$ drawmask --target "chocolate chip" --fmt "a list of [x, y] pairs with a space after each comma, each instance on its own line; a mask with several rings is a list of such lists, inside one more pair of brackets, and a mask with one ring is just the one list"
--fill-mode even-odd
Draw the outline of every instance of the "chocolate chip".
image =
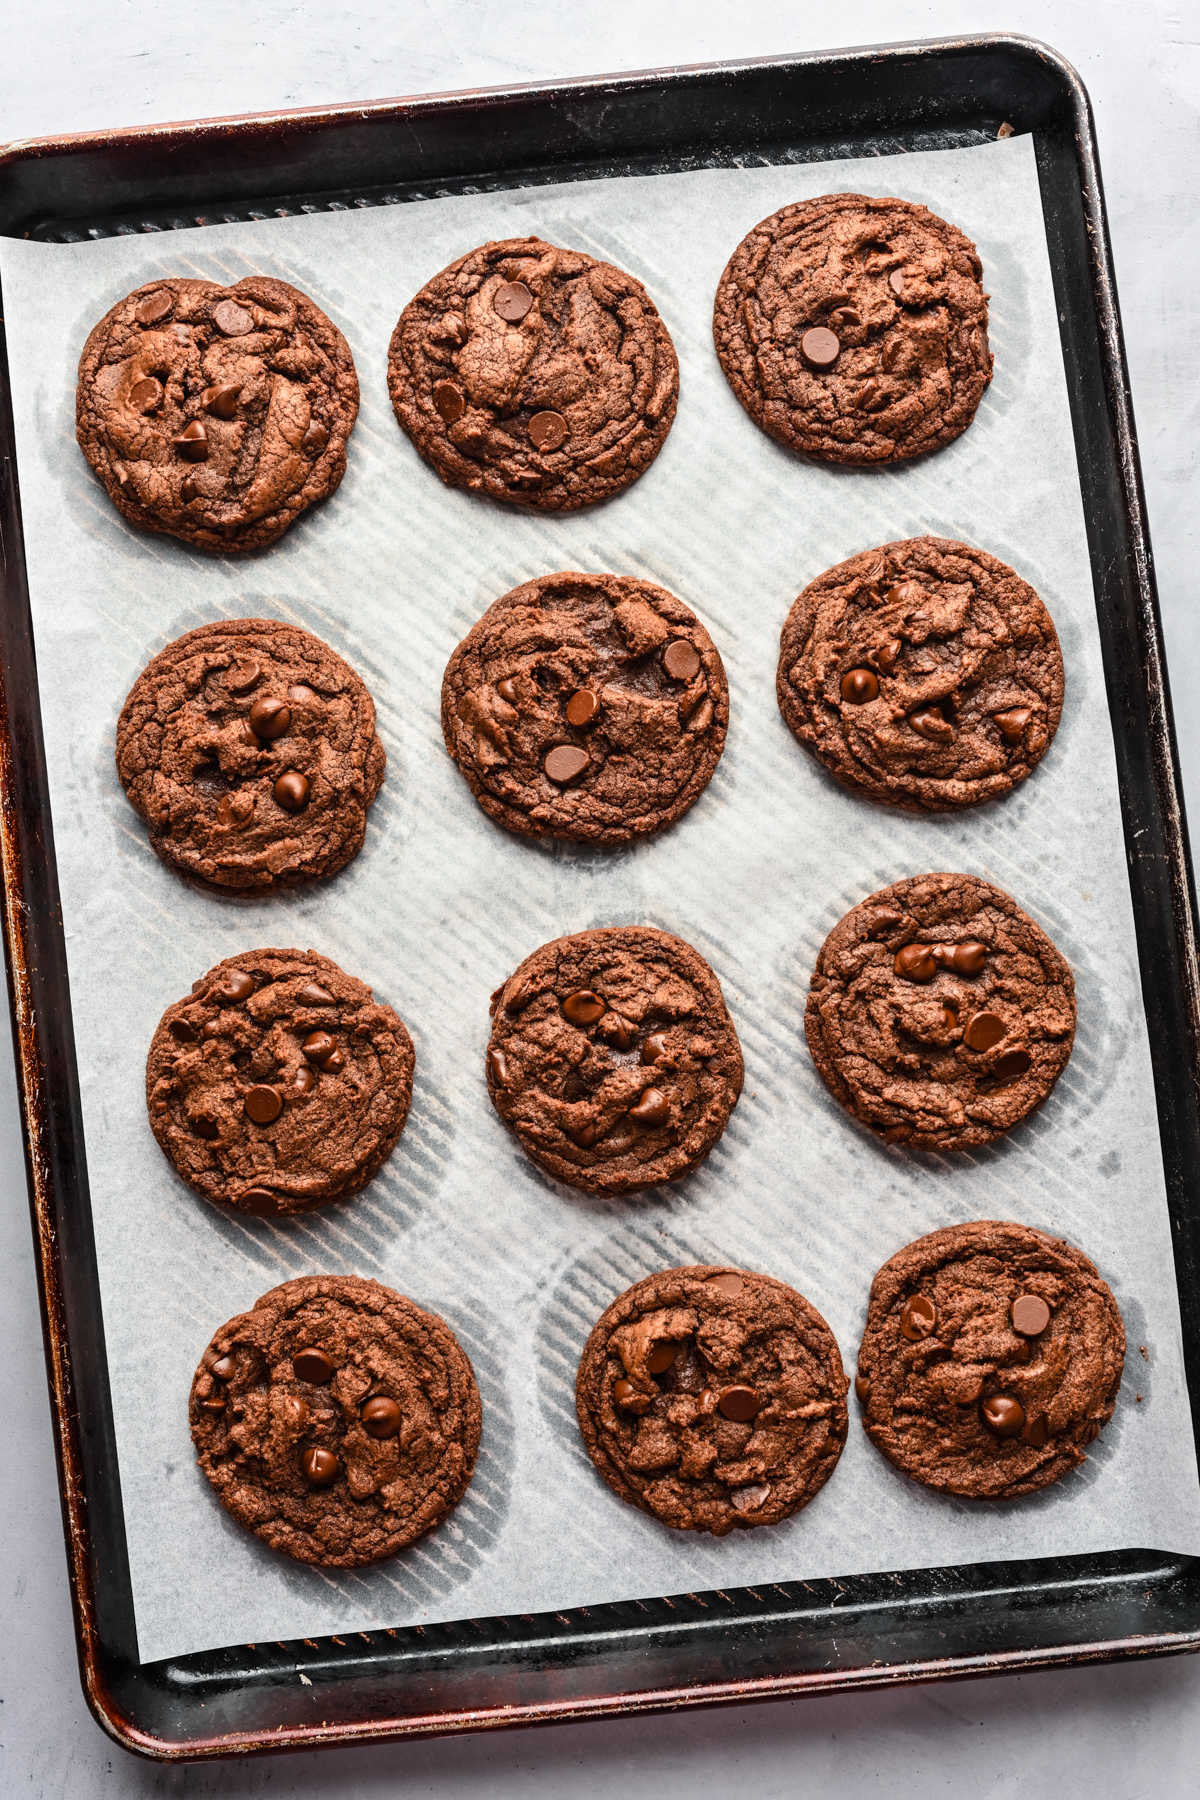
[[984, 1011], [972, 1015], [966, 1022], [963, 1033], [963, 1041], [967, 1048], [976, 1052], [984, 1052], [1002, 1040], [1008, 1031], [1002, 1018], [994, 1012]]
[[597, 1022], [607, 1010], [605, 1001], [593, 990], [584, 989], [574, 991], [563, 1000], [561, 1010], [569, 1022], [581, 1027], [587, 1027]]
[[1032, 709], [1022, 706], [995, 713], [993, 717], [1003, 736], [1010, 745], [1021, 742], [1024, 731], [1032, 716]]
[[937, 971], [937, 964], [932, 947], [914, 942], [903, 947], [894, 956], [893, 967], [896, 974], [909, 981], [922, 983], [932, 980]]
[[856, 668], [843, 675], [840, 685], [841, 699], [851, 704], [861, 704], [874, 700], [879, 694], [879, 682], [875, 673], [868, 669]]
[[164, 392], [161, 382], [152, 377], [146, 377], [135, 382], [129, 391], [129, 399], [132, 406], [143, 415], [155, 409], [161, 402]]
[[253, 328], [253, 317], [251, 313], [234, 301], [226, 299], [217, 303], [213, 311], [213, 320], [220, 332], [226, 336], [234, 337], [244, 335]]
[[321, 421], [313, 419], [310, 423], [301, 441], [301, 448], [309, 455], [314, 457], [320, 454], [328, 443], [330, 434], [328, 426]]
[[338, 1458], [329, 1450], [318, 1447], [307, 1448], [302, 1454], [300, 1461], [303, 1474], [311, 1486], [324, 1487], [331, 1485], [336, 1479], [340, 1469]]
[[515, 682], [509, 677], [496, 684], [496, 691], [500, 698], [510, 705], [516, 703], [518, 696]]
[[1040, 1448], [1044, 1447], [1048, 1440], [1050, 1434], [1048, 1417], [1045, 1413], [1041, 1413], [1028, 1422], [1023, 1435], [1024, 1440], [1033, 1447]]
[[933, 1333], [938, 1323], [938, 1310], [935, 1303], [924, 1294], [915, 1294], [906, 1301], [901, 1313], [899, 1327], [901, 1334], [909, 1341], [918, 1343]]
[[291, 1394], [283, 1396], [281, 1408], [282, 1417], [286, 1426], [295, 1433], [301, 1432], [309, 1421], [310, 1409], [306, 1400], [302, 1396]]
[[502, 1051], [496, 1047], [488, 1051], [487, 1058], [487, 1064], [488, 1070], [495, 1084], [499, 1086], [505, 1086], [508, 1072], [506, 1059]]
[[213, 1363], [210, 1368], [210, 1372], [220, 1381], [225, 1382], [231, 1381], [236, 1373], [236, 1363], [231, 1354], [225, 1354]]
[[600, 1035], [619, 1051], [626, 1052], [633, 1048], [638, 1039], [637, 1027], [618, 1013], [609, 1010], [600, 1023]]
[[528, 429], [530, 440], [538, 451], [552, 452], [564, 443], [568, 434], [567, 422], [557, 411], [545, 410], [534, 414], [530, 419]]
[[919, 709], [910, 714], [908, 721], [913, 730], [929, 741], [946, 742], [954, 737], [954, 728], [936, 704]]
[[751, 1421], [760, 1409], [761, 1401], [753, 1388], [743, 1385], [735, 1385], [722, 1390], [717, 1401], [717, 1409], [729, 1420], [742, 1423]]
[[184, 1045], [197, 1041], [198, 1033], [196, 1027], [185, 1018], [177, 1018], [169, 1022], [168, 1029], [173, 1038]]
[[1039, 1336], [1050, 1322], [1051, 1310], [1046, 1301], [1039, 1295], [1028, 1293], [1019, 1296], [1013, 1301], [1010, 1310], [1010, 1318], [1014, 1330], [1022, 1336], [1031, 1337]]
[[1000, 1082], [1006, 1083], [1016, 1079], [1027, 1072], [1032, 1063], [1032, 1057], [1026, 1050], [1018, 1048], [1007, 1052], [1000, 1056], [987, 1072], [989, 1076]]
[[668, 1037], [666, 1032], [660, 1031], [652, 1034], [646, 1038], [641, 1051], [641, 1061], [646, 1064], [653, 1064], [667, 1054], [668, 1044]]
[[731, 1271], [717, 1274], [706, 1278], [706, 1285], [722, 1295], [729, 1298], [735, 1297], [743, 1291], [744, 1285], [742, 1277]]
[[255, 736], [264, 741], [272, 741], [285, 734], [291, 725], [292, 717], [290, 708], [282, 700], [264, 695], [255, 701], [249, 710], [249, 725]]
[[174, 437], [172, 441], [175, 448], [184, 460], [194, 463], [206, 460], [208, 453], [207, 431], [202, 421], [196, 420], [186, 426], [180, 434]]
[[601, 710], [602, 704], [599, 694], [592, 689], [584, 688], [572, 693], [566, 703], [566, 717], [569, 724], [577, 728], [582, 728], [592, 723]]
[[303, 1097], [314, 1089], [317, 1082], [317, 1078], [310, 1067], [305, 1064], [301, 1064], [295, 1070], [289, 1084], [289, 1091], [297, 1097]]
[[233, 419], [236, 415], [238, 402], [241, 391], [241, 384], [228, 383], [208, 387], [204, 391], [201, 398], [202, 405], [209, 414], [227, 421]]
[[824, 327], [811, 327], [802, 334], [800, 345], [801, 355], [810, 368], [822, 370], [832, 367], [840, 353], [840, 341], [834, 332]]
[[327, 1385], [335, 1371], [335, 1365], [328, 1355], [319, 1348], [307, 1347], [301, 1349], [294, 1354], [292, 1360], [293, 1373], [297, 1379], [313, 1385]]
[[771, 1490], [768, 1483], [756, 1483], [732, 1490], [730, 1494], [730, 1502], [738, 1512], [748, 1512], [758, 1510], [769, 1497]]
[[976, 975], [982, 971], [988, 954], [988, 947], [977, 940], [965, 940], [958, 944], [935, 946], [932, 953], [936, 962], [962, 975]]
[[243, 1112], [253, 1123], [264, 1126], [271, 1123], [278, 1118], [283, 1109], [282, 1097], [274, 1086], [267, 1085], [256, 1085], [248, 1090], [243, 1099]]
[[261, 1187], [253, 1187], [244, 1191], [238, 1198], [238, 1204], [244, 1210], [258, 1216], [271, 1216], [277, 1211], [275, 1195], [269, 1190]]
[[297, 1000], [306, 1004], [320, 1005], [325, 1004], [334, 1004], [335, 996], [322, 986], [314, 982], [308, 982], [301, 986], [297, 993]]
[[367, 1400], [361, 1410], [361, 1418], [365, 1430], [373, 1439], [384, 1439], [394, 1437], [399, 1432], [403, 1418], [401, 1409], [395, 1400], [387, 1396], [379, 1395]]
[[301, 1045], [302, 1053], [308, 1061], [323, 1065], [336, 1048], [335, 1041], [329, 1033], [323, 1030], [316, 1030], [306, 1036]]
[[897, 299], [903, 299], [904, 291], [904, 275], [902, 270], [893, 268], [888, 277], [888, 284]]
[[702, 659], [699, 652], [692, 643], [685, 639], [675, 639], [668, 643], [662, 655], [662, 664], [667, 674], [671, 679], [682, 682], [690, 681], [699, 671]]
[[638, 1127], [645, 1129], [655, 1129], [665, 1124], [670, 1116], [670, 1103], [666, 1095], [658, 1088], [652, 1086], [645, 1089], [636, 1105], [629, 1109], [628, 1116]]
[[173, 311], [174, 297], [168, 289], [160, 289], [146, 296], [137, 303], [134, 314], [135, 320], [142, 325], [152, 325], [166, 318]]
[[533, 294], [526, 284], [518, 280], [504, 283], [495, 290], [492, 302], [495, 312], [508, 323], [517, 323], [526, 316], [533, 304]]
[[856, 1374], [854, 1384], [856, 1396], [860, 1403], [865, 1406], [869, 1402], [870, 1390], [870, 1385], [866, 1378], [860, 1374]]
[[197, 478], [191, 474], [187, 474], [180, 486], [180, 498], [183, 503], [187, 504], [203, 496], [203, 489]]
[[1019, 1434], [1025, 1422], [1025, 1411], [1019, 1400], [1012, 1396], [1000, 1394], [989, 1397], [982, 1402], [981, 1415], [984, 1423], [993, 1434], [1000, 1438], [1007, 1438]]
[[893, 638], [867, 652], [867, 658], [880, 672], [887, 674], [893, 670], [902, 650], [901, 639]]
[[191, 1118], [192, 1129], [197, 1136], [206, 1141], [214, 1141], [219, 1137], [220, 1129], [218, 1120], [208, 1114], [200, 1113]]
[[294, 770], [286, 770], [275, 780], [272, 791], [276, 802], [283, 810], [293, 813], [299, 813], [306, 804], [309, 796], [310, 786], [308, 779], [304, 774]]
[[255, 983], [253, 977], [242, 969], [232, 969], [227, 972], [222, 981], [213, 988], [213, 996], [223, 1001], [237, 1004], [249, 998], [255, 991]]
[[710, 699], [705, 697], [695, 711], [688, 719], [688, 731], [706, 731], [711, 722], [713, 715], [713, 707]]
[[199, 1401], [200, 1411], [214, 1415], [224, 1412], [226, 1404], [224, 1397], [216, 1394]]
[[451, 381], [440, 381], [433, 386], [432, 398], [435, 409], [445, 423], [452, 424], [461, 418], [466, 409], [466, 399], [461, 390]]
[[547, 776], [558, 785], [567, 785], [582, 775], [589, 765], [590, 759], [587, 751], [580, 747], [569, 744], [559, 744], [550, 749], [543, 759], [543, 767]]
[[638, 1401], [641, 1397], [635, 1385], [627, 1379], [619, 1378], [613, 1384], [613, 1399], [619, 1405], [626, 1406], [633, 1402]]
[[321, 1066], [326, 1072], [335, 1073], [341, 1070], [345, 1064], [345, 1057], [343, 1051], [339, 1048], [335, 1048], [323, 1059]]
[[253, 687], [261, 679], [262, 671], [260, 663], [256, 660], [247, 658], [236, 661], [229, 666], [225, 673], [226, 686], [233, 692], [238, 693], [246, 691]]
[[653, 1375], [663, 1374], [673, 1367], [677, 1359], [681, 1346], [678, 1342], [670, 1340], [662, 1340], [652, 1346], [646, 1360], [646, 1368]]
[[885, 594], [886, 603], [890, 606], [911, 608], [922, 602], [925, 597], [924, 591], [918, 583], [910, 580], [904, 580], [890, 586]]

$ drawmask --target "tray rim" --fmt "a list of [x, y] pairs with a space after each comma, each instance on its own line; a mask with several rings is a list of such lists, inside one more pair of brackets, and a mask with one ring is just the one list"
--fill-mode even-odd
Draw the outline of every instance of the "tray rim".
[[[104, 1684], [89, 1547], [84, 1460], [72, 1397], [71, 1360], [46, 1159], [41, 1142], [42, 1061], [20, 894], [23, 850], [14, 797], [12, 746], [3, 675], [0, 669], [0, 864], [3, 868], [4, 930], [14, 1049], [69, 1575], [83, 1693], [100, 1726], [122, 1747], [153, 1760], [174, 1761], [554, 1722], [954, 1678], [1200, 1649], [1200, 1620], [1184, 1629], [938, 1658], [918, 1657], [887, 1664], [653, 1687], [565, 1698], [317, 1725], [292, 1725], [176, 1740], [154, 1735], [124, 1716]], [[1147, 620], [1145, 678], [1151, 704], [1156, 771], [1172, 846], [1173, 916], [1194, 1046], [1200, 1034], [1200, 987], [1196, 911], [1138, 455], [1090, 101], [1080, 75], [1057, 50], [1030, 35], [1003, 32], [966, 34], [480, 87], [22, 138], [0, 143], [0, 176], [22, 162], [78, 152], [211, 143], [231, 134], [245, 139], [444, 111], [501, 106], [515, 99], [545, 99], [824, 64], [849, 66], [927, 54], [1022, 52], [1046, 64], [1071, 107], [1107, 401], [1112, 419], [1140, 607]], [[12, 556], [25, 571], [19, 518]]]

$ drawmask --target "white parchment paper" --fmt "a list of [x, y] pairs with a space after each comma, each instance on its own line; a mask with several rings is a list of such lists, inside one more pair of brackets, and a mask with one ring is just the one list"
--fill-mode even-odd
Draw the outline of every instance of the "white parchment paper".
[[[1181, 1363], [1175, 1279], [1089, 565], [1032, 145], [1020, 138], [993, 146], [880, 159], [591, 182], [60, 246], [3, 243], [2, 266], [25, 527], [111, 1381], [140, 1649], [145, 1660], [216, 1646], [823, 1575], [1127, 1547], [1200, 1552], [1200, 1491]], [[1119, 1411], [1083, 1469], [1040, 1496], [1008, 1505], [944, 1501], [893, 1472], [853, 1422], [842, 1463], [813, 1505], [784, 1525], [714, 1541], [672, 1532], [614, 1498], [590, 1469], [573, 1420], [573, 1369], [593, 1318], [631, 1280], [672, 1262], [723, 1261], [768, 1271], [803, 1290], [827, 1317], [852, 1368], [872, 1271], [908, 1239], [945, 1223], [1009, 1217], [1065, 1234], [1093, 1256], [1119, 1297], [1131, 1343]], [[274, 1555], [225, 1515], [194, 1466], [185, 1415], [190, 1376], [213, 1329], [279, 1280], [317, 1270], [371, 1274], [444, 1313], [472, 1355], [484, 1399], [484, 1445], [471, 1491], [441, 1530], [386, 1564], [350, 1574], [314, 1571]], [[635, 573], [670, 587], [704, 617], [726, 660], [733, 702], [728, 748], [709, 790], [676, 829], [619, 854], [522, 842], [487, 822], [442, 749], [437, 706], [445, 659], [486, 604], [520, 580], [568, 567]], [[261, 556], [219, 561], [126, 528], [87, 469], [73, 439], [74, 370], [87, 330], [130, 287], [173, 272], [230, 280], [263, 270], [306, 289], [348, 335], [363, 386], [342, 489]], [[1042, 769], [1000, 804], [951, 818], [907, 818], [835, 789], [782, 725], [773, 696], [779, 629], [797, 591], [828, 565], [878, 542], [927, 532], [972, 540], [1014, 565], [1044, 596], [1062, 637], [1068, 676], [1063, 725]], [[395, 427], [384, 382], [388, 336], [403, 304], [438, 269], [478, 241], [533, 232], [615, 261], [644, 279], [673, 335], [681, 361], [680, 413], [661, 457], [628, 493], [598, 510], [559, 519], [496, 508], [444, 488]], [[722, 379], [709, 335], [713, 292], [728, 255], [749, 227], [785, 201], [848, 188], [927, 202], [978, 242], [989, 290], [996, 377], [969, 432], [935, 457], [890, 471], [840, 472], [795, 459], [753, 428]], [[829, 1098], [803, 1047], [802, 1002], [820, 941], [846, 908], [889, 880], [941, 868], [973, 871], [1006, 887], [1050, 931], [1077, 971], [1080, 1030], [1070, 1066], [1042, 1112], [990, 1151], [955, 1158], [905, 1155], [858, 1129]], [[322, 634], [359, 669], [372, 689], [391, 762], [363, 852], [345, 874], [307, 893], [238, 902], [193, 892], [157, 862], [115, 779], [112, 736], [123, 696], [147, 659], [181, 631], [219, 617], [278, 616]], [[387, 1168], [358, 1201], [283, 1225], [228, 1216], [189, 1193], [154, 1145], [143, 1109], [144, 1055], [160, 1012], [222, 955], [265, 944], [313, 946], [365, 979], [407, 1019], [419, 1056], [411, 1121]], [[746, 1090], [723, 1139], [692, 1179], [633, 1199], [597, 1202], [555, 1185], [524, 1158], [489, 1107], [482, 1076], [489, 992], [542, 940], [589, 926], [644, 921], [681, 933], [718, 971], [747, 1056]]]

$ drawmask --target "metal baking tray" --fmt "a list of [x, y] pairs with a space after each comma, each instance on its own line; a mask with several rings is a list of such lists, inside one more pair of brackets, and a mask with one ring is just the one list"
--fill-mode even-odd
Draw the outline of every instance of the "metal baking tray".
[[[581, 1718], [1200, 1648], [1200, 1560], [1136, 1551], [857, 1576], [292, 1642], [244, 1645], [147, 1664], [138, 1662], [111, 1412], [27, 589], [6, 360], [0, 339], [0, 823], [5, 938], [66, 1545], [84, 1690], [98, 1721], [125, 1747], [168, 1760]], [[0, 233], [58, 242], [335, 207], [394, 204], [446, 193], [750, 162], [802, 161], [984, 143], [1009, 130], [1033, 134], [1060, 318], [1122, 798], [1130, 880], [1153, 1057], [1194, 1426], [1200, 1426], [1200, 1017], [1194, 899], [1137, 451], [1090, 108], [1078, 76], [1053, 50], [1019, 37], [989, 35], [25, 141], [0, 149]]]

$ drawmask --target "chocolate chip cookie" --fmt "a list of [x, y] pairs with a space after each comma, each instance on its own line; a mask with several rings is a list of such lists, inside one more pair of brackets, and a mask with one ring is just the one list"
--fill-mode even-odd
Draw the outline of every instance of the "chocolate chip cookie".
[[480, 1398], [469, 1359], [444, 1320], [373, 1280], [350, 1276], [308, 1276], [278, 1285], [214, 1334], [193, 1380], [188, 1414], [199, 1466], [232, 1516], [275, 1549], [305, 1563], [345, 1569], [391, 1556], [439, 1524], [461, 1499], [471, 1479], [482, 1431]]
[[346, 445], [357, 414], [359, 389], [350, 349], [341, 333], [307, 296], [280, 280], [254, 275], [230, 285], [177, 276], [148, 283], [114, 306], [92, 330], [80, 358], [77, 392], [77, 437], [82, 450], [121, 515], [132, 524], [214, 552], [262, 548], [278, 540], [302, 511], [335, 491], [345, 471]]
[[202, 626], [173, 641], [152, 660], [133, 685], [119, 718], [116, 752], [118, 774], [131, 802], [149, 827], [151, 846], [168, 865], [219, 889], [242, 891], [281, 887], [337, 872], [353, 858], [364, 841], [367, 811], [382, 783], [387, 756], [376, 734], [373, 702], [361, 679], [329, 646], [304, 630], [272, 620], [242, 619]]
[[677, 937], [650, 927], [619, 927], [587, 931], [547, 943], [527, 957], [491, 999], [492, 1027], [486, 1062], [487, 1089], [497, 1110], [531, 1157], [552, 1175], [573, 1186], [597, 1194], [619, 1195], [683, 1175], [699, 1165], [722, 1133], [742, 1089], [743, 1064], [739, 1041], [714, 972], [695, 950]]
[[815, 1064], [833, 1094], [852, 1115], [893, 1142], [937, 1150], [965, 1150], [988, 1143], [1019, 1122], [1045, 1099], [1069, 1059], [1075, 1032], [1074, 980], [1068, 964], [1047, 936], [1003, 890], [968, 874], [934, 873], [899, 881], [853, 907], [830, 932], [817, 959], [806, 1008], [806, 1033]]
[[659, 453], [674, 418], [678, 394], [678, 364], [671, 338], [641, 282], [610, 263], [530, 237], [494, 242], [473, 250], [434, 276], [404, 308], [389, 347], [388, 384], [398, 423], [445, 483], [496, 499], [550, 511], [572, 510], [615, 495], [640, 476]]
[[847, 1381], [834, 1337], [824, 1319], [803, 1296], [771, 1277], [730, 1268], [695, 1266], [664, 1270], [637, 1282], [608, 1307], [592, 1331], [580, 1361], [576, 1389], [578, 1419], [586, 1448], [600, 1475], [618, 1496], [677, 1529], [726, 1534], [732, 1529], [775, 1524], [808, 1504], [832, 1473], [847, 1438]]
[[755, 422], [779, 443], [821, 461], [852, 465], [892, 464], [941, 447], [960, 435], [971, 422], [992, 374], [981, 266], [975, 246], [961, 231], [922, 206], [895, 199], [840, 193], [784, 207], [756, 226], [738, 246], [722, 275], [715, 302], [714, 335], [718, 357], [734, 393]]
[[358, 1192], [379, 1169], [403, 1131], [411, 1099], [415, 1054], [408, 1031], [393, 1009], [375, 1001], [369, 988], [314, 951], [268, 948], [228, 957], [195, 982], [189, 995], [167, 1008], [155, 1032], [147, 1059], [146, 1092], [151, 1126], [160, 1146], [185, 1181], [203, 1196], [245, 1212], [266, 1215], [293, 1214]]
[[864, 552], [823, 573], [796, 599], [783, 628], [777, 680], [778, 706], [792, 731], [842, 784], [875, 800], [915, 810], [950, 810], [1003, 795], [1030, 773], [1050, 745], [1062, 714], [1064, 666], [1053, 621], [1035, 590], [997, 558], [960, 542], [923, 536]]
[[933, 1489], [968, 1498], [1008, 1499], [1045, 1487], [1085, 1460], [1085, 1450], [1112, 1416], [1125, 1355], [1125, 1332], [1114, 1297], [1090, 1260], [1066, 1242], [1017, 1223], [982, 1221], [932, 1232], [905, 1247], [881, 1267], [872, 1285], [856, 1383], [865, 1431], [878, 1448], [905, 1474]]
[[660, 830], [681, 817], [707, 785], [723, 750], [728, 722], [728, 689], [721, 659], [708, 633], [690, 609], [663, 588], [629, 577], [562, 572], [524, 584], [494, 601], [453, 653], [442, 681], [442, 722], [446, 744], [485, 813], [512, 831], [614, 845]]

